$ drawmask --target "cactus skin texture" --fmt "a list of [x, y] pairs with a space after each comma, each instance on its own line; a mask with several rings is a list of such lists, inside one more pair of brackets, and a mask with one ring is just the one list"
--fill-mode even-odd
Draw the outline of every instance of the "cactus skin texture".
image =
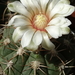
[[[0, 63], [3, 70], [3, 74], [4, 73], [7, 75], [27, 75], [25, 74], [30, 75], [63, 75], [67, 74], [68, 75], [73, 67], [75, 61], [74, 59], [75, 57], [74, 52], [75, 54], [75, 49], [74, 45], [75, 41], [74, 38], [74, 34], [70, 33], [69, 35], [63, 36], [61, 38], [54, 40], [56, 39], [52, 39], [52, 42], [55, 43], [56, 47], [56, 52], [54, 53], [50, 51], [45, 50], [41, 48], [41, 52], [39, 48], [39, 50], [34, 52], [29, 52], [25, 50], [27, 49], [22, 49], [20, 46], [19, 41], [18, 43], [14, 43], [12, 39], [12, 35], [14, 28], [12, 27], [5, 27], [3, 32], [2, 39], [0, 41]], [[66, 69], [67, 66], [68, 69]], [[65, 73], [65, 74], [63, 73], [64, 71]], [[65, 72], [64, 70], [65, 69]]]

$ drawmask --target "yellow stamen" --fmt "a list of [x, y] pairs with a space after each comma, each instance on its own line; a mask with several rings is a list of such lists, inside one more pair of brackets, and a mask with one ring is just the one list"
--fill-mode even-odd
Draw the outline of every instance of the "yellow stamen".
[[44, 15], [42, 14], [38, 14], [40, 15], [37, 15], [34, 17], [33, 24], [36, 29], [42, 30], [46, 27], [48, 22], [48, 18]]

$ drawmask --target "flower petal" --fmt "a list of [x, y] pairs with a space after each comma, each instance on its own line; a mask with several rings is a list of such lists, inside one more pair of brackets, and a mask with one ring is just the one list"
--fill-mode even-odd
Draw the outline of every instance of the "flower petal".
[[38, 45], [34, 44], [31, 40], [30, 44], [26, 47], [29, 51], [34, 51], [38, 49]]
[[10, 19], [8, 23], [8, 26], [14, 25], [15, 26], [22, 26], [31, 25], [30, 20], [27, 18], [23, 16], [19, 15], [16, 15]]
[[[31, 0], [32, 1], [34, 6], [32, 7], [36, 7], [36, 11], [39, 10], [37, 11], [41, 12], [41, 8], [39, 4], [38, 0]], [[35, 10], [34, 9], [34, 11], [35, 11]], [[29, 1], [30, 1], [30, 0], [29, 0]]]
[[49, 6], [48, 5], [49, 10], [52, 10], [56, 5], [59, 1], [60, 0], [51, 0]]
[[70, 19], [69, 21], [68, 19], [61, 16], [57, 16], [59, 17], [55, 17], [47, 24], [49, 25], [53, 25], [62, 27], [66, 27], [70, 25], [71, 25]]
[[42, 36], [40, 31], [36, 31], [34, 35], [32, 40], [35, 45], [40, 45], [42, 41]]
[[57, 15], [67, 16], [71, 15], [74, 11], [75, 7], [67, 4], [60, 3], [56, 5], [51, 12], [50, 15], [51, 18]]
[[35, 31], [36, 30], [30, 29], [26, 31], [23, 36], [21, 42], [22, 47], [25, 47], [29, 45], [31, 41], [33, 35]]
[[14, 2], [8, 4], [8, 8], [10, 11], [19, 13], [24, 15], [28, 17], [29, 19], [31, 16], [31, 15], [23, 5], [18, 1], [14, 1]]
[[8, 25], [9, 26], [13, 25], [14, 20], [17, 18], [21, 18], [23, 16], [19, 15], [17, 15], [13, 17], [9, 20]]
[[30, 22], [25, 20], [26, 19], [23, 19], [19, 18], [21, 19], [18, 18], [14, 20], [13, 25], [16, 27], [21, 27], [19, 26], [23, 27], [21, 26], [31, 25], [31, 23]]
[[61, 0], [57, 3], [69, 4], [70, 4], [70, 1], [68, 0]]
[[56, 5], [59, 1], [60, 0], [50, 0], [50, 3], [49, 1], [48, 6], [46, 14], [47, 15], [51, 18], [50, 15], [50, 13], [52, 10]]
[[32, 11], [36, 14], [38, 14], [39, 11], [41, 11], [41, 9], [38, 3], [38, 0], [20, 0], [25, 7], [30, 11], [31, 11], [31, 13], [33, 12], [30, 10], [34, 10]]
[[56, 26], [49, 26], [45, 28], [50, 35], [54, 38], [58, 38], [60, 35], [60, 27]]
[[[56, 6], [57, 5], [61, 3], [64, 4], [70, 4], [70, 1], [68, 0], [50, 0], [50, 4], [49, 2], [48, 7], [46, 15], [48, 15], [51, 20], [52, 16], [54, 16], [53, 14], [51, 17], [51, 12]], [[58, 7], [57, 9], [59, 9]]]
[[62, 34], [69, 34], [70, 30], [70, 28], [68, 27], [63, 27], [62, 29], [61, 27]]
[[43, 39], [42, 46], [44, 48], [48, 50], [52, 50], [56, 47], [55, 46], [50, 40], [46, 32], [42, 32]]
[[45, 14], [48, 2], [50, 1], [48, 0], [40, 0], [40, 4], [42, 9], [42, 12]]
[[[20, 0], [21, 2], [27, 9], [32, 15], [34, 15], [33, 11], [29, 2], [27, 1], [29, 0]], [[34, 9], [34, 8], [33, 7], [33, 9]]]
[[23, 35], [25, 31], [25, 29], [20, 29], [22, 28], [18, 27], [14, 30], [12, 38], [14, 41], [15, 42], [17, 42]]

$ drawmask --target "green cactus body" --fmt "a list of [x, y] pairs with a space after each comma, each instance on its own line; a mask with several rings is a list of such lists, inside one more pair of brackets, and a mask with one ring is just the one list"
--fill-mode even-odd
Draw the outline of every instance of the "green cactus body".
[[[27, 75], [25, 74], [30, 75], [52, 75], [56, 74], [54, 75], [59, 75], [59, 73], [61, 73], [59, 69], [61, 62], [62, 64], [61, 59], [64, 63], [66, 60], [69, 60], [73, 58], [75, 56], [70, 54], [72, 53], [69, 53], [66, 47], [64, 46], [64, 50], [66, 48], [66, 50], [59, 52], [58, 51], [60, 51], [61, 47], [61, 44], [58, 49], [57, 49], [58, 54], [55, 56], [50, 60], [50, 58], [52, 54], [49, 53], [49, 50], [47, 54], [47, 50], [44, 54], [45, 54], [44, 56], [42, 52], [35, 53], [37, 52], [27, 52], [21, 55], [17, 55], [17, 51], [18, 49], [15, 45], [11, 37], [13, 30], [13, 28], [9, 27], [10, 28], [5, 28], [4, 30], [3, 39], [0, 40], [0, 42], [3, 42], [5, 38], [7, 38], [9, 35], [9, 38], [11, 41], [9, 44], [5, 45], [0, 44], [1, 45], [0, 50], [0, 62], [4, 72], [8, 75], [17, 75], [15, 74], [22, 75]], [[35, 68], [32, 66], [34, 62], [34, 65], [36, 61], [37, 64], [35, 65], [39, 64], [40, 65], [36, 67], [38, 68], [33, 69]], [[66, 70], [67, 75], [71, 69], [67, 69], [69, 70]], [[74, 61], [72, 61], [70, 65], [73, 65], [74, 63]], [[17, 43], [15, 44], [19, 47], [20, 45]], [[66, 54], [69, 56], [66, 56], [65, 52], [69, 54]], [[57, 40], [60, 41], [60, 39], [63, 39], [61, 38]], [[59, 56], [60, 58], [60, 59], [56, 57]], [[7, 66], [8, 63], [10, 66]], [[70, 48], [69, 50], [71, 51]], [[11, 32], [8, 32], [9, 31]], [[69, 35], [70, 37], [70, 34]]]

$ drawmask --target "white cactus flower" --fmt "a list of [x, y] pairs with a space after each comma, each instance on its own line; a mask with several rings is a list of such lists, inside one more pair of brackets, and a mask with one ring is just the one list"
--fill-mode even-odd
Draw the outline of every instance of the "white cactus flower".
[[8, 23], [8, 26], [15, 25], [13, 26], [17, 28], [15, 29], [12, 37], [13, 37], [14, 42], [16, 42], [20, 39], [21, 39], [21, 43], [22, 47], [25, 47], [29, 49], [36, 50], [41, 43], [42, 47], [48, 50], [55, 48], [55, 45], [49, 40], [52, 38], [58, 38], [64, 34], [68, 34], [70, 30], [71, 29], [67, 26], [71, 25], [71, 22], [66, 18], [64, 17], [68, 16], [73, 13], [75, 8], [73, 8], [75, 7], [70, 5], [70, 1], [68, 0], [19, 0], [21, 1], [16, 1], [8, 4], [8, 8], [10, 11], [19, 13], [19, 14], [12, 17]]

